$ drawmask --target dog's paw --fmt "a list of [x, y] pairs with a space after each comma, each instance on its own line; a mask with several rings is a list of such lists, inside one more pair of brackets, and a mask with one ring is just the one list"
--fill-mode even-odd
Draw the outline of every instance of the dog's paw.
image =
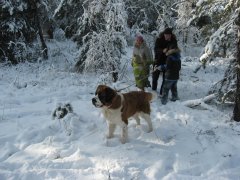
[[149, 128], [147, 132], [148, 133], [152, 132], [153, 130], [153, 128]]
[[106, 138], [109, 139], [113, 138], [115, 136], [113, 135], [108, 134], [107, 136], [106, 134]]
[[136, 129], [141, 129], [142, 127], [139, 123], [139, 126], [137, 123], [135, 126]]
[[122, 144], [125, 144], [127, 142], [126, 138], [121, 138], [120, 140]]

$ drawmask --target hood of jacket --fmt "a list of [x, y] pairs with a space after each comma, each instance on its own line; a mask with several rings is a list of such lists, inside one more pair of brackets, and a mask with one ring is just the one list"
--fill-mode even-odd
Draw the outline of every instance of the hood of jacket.
[[181, 52], [179, 48], [175, 48], [177, 49], [171, 49], [166, 52], [166, 56], [172, 55], [175, 54], [179, 54], [180, 57], [180, 52]]

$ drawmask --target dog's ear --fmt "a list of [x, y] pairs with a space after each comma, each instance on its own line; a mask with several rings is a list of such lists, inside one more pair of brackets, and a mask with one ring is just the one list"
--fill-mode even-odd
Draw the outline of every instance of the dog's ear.
[[116, 96], [116, 92], [115, 90], [111, 88], [106, 86], [104, 90], [103, 92], [102, 90], [100, 97], [99, 97], [102, 102], [106, 105], [108, 105], [112, 104], [112, 102], [115, 96]]
[[99, 94], [97, 93], [103, 90], [103, 89], [107, 87], [104, 85], [98, 85], [97, 89], [96, 90], [95, 95]]
[[55, 110], [52, 112], [52, 118], [53, 120], [57, 118], [57, 111], [59, 111], [63, 108], [61, 106], [63, 105], [60, 103], [59, 102], [56, 106]]
[[65, 104], [65, 106], [68, 111], [68, 112], [72, 113], [73, 111], [73, 109], [70, 103], [66, 103], [68, 104]]
[[105, 91], [109, 98], [112, 99], [115, 97], [116, 93], [117, 92], [113, 89], [109, 87], [108, 88], [107, 86]]
[[53, 121], [56, 117], [56, 110], [54, 110], [52, 114], [52, 119]]

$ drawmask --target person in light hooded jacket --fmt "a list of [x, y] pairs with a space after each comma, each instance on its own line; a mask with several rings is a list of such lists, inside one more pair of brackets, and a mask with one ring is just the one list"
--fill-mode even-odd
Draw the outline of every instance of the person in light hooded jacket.
[[140, 89], [144, 91], [145, 86], [146, 87], [150, 87], [151, 86], [149, 81], [148, 78], [150, 69], [150, 65], [153, 63], [153, 59], [151, 50], [150, 49], [147, 45], [143, 37], [139, 35], [136, 38], [133, 51], [132, 62], [134, 76], [135, 78], [136, 86]]

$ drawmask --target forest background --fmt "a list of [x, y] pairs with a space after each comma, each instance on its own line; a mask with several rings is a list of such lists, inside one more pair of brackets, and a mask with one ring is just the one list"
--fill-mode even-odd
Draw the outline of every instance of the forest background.
[[[239, 114], [240, 80], [239, 71], [240, 55], [239, 50], [240, 0], [99, 0], [0, 0], [0, 147], [0, 179], [23, 179], [27, 180], [38, 179], [85, 179], [127, 179], [131, 180], [188, 179], [239, 179], [240, 175], [240, 133]], [[143, 35], [152, 50], [157, 36], [167, 27], [171, 27], [176, 35], [181, 52], [182, 67], [178, 87], [180, 100], [162, 105], [159, 98], [151, 103], [151, 117], [153, 124], [153, 132], [146, 133], [147, 126], [144, 120], [138, 127], [134, 121], [130, 121], [128, 126], [129, 138], [127, 143], [121, 144], [119, 140], [120, 132], [117, 128], [114, 138], [107, 139], [105, 135], [107, 130], [106, 122], [99, 109], [93, 106], [91, 100], [98, 84], [106, 84], [117, 89], [125, 88], [121, 92], [128, 92], [136, 89], [130, 62], [132, 54], [134, 40], [137, 34]], [[61, 119], [54, 118], [55, 109], [69, 102], [74, 110]]]
[[239, 113], [239, 75], [238, 34], [240, 21], [239, 8], [240, 2], [231, 0], [171, 0], [167, 1], [155, 0], [63, 0], [19, 0], [15, 1], [11, 0], [1, 0], [0, 19], [1, 34], [0, 35], [0, 63], [3, 65], [14, 65], [19, 63], [44, 61], [44, 59], [48, 59], [49, 50], [46, 44], [46, 38], [56, 40], [67, 38], [76, 42], [79, 50], [74, 68], [69, 70], [81, 73], [92, 72], [97, 73], [102, 81], [107, 81], [113, 76], [121, 71], [121, 59], [126, 52], [127, 47], [132, 46], [134, 37], [138, 34], [142, 34], [152, 49], [156, 38], [163, 29], [167, 27], [172, 27], [176, 35], [183, 53], [186, 57], [194, 52], [194, 48], [199, 50], [199, 66], [196, 67], [195, 72], [199, 71], [202, 68], [206, 68], [209, 63], [216, 61], [219, 57], [226, 58], [229, 62], [221, 81], [212, 85], [209, 89], [209, 93], [215, 93], [215, 103], [220, 104], [235, 104], [233, 114], [233, 119], [239, 121], [240, 114]]

